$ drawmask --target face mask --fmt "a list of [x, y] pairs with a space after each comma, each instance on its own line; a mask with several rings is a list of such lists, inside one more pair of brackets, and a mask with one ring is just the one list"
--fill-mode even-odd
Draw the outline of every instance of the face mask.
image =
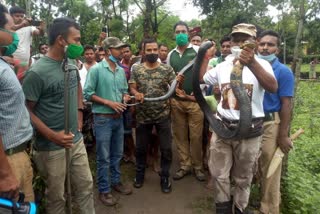
[[10, 33], [12, 36], [13, 40], [11, 44], [7, 46], [0, 46], [1, 47], [7, 48], [6, 49], [5, 53], [4, 51], [4, 56], [11, 56], [16, 50], [18, 46], [19, 42], [19, 38], [17, 34], [18, 33], [8, 31], [4, 29], [0, 29], [3, 31]]
[[181, 46], [185, 46], [188, 42], [188, 35], [183, 33], [179, 33], [181, 34], [176, 35], [176, 44], [181, 47]]
[[232, 56], [233, 54], [236, 58], [239, 57], [242, 49], [241, 50], [239, 46], [233, 46], [232, 48], [231, 46], [231, 50]]
[[158, 54], [149, 54], [145, 55], [146, 62], [147, 61], [151, 63], [155, 63], [158, 59]]
[[83, 46], [81, 45], [73, 44], [69, 44], [67, 47], [66, 53], [68, 58], [72, 59], [76, 59], [80, 57], [82, 54], [84, 50]]
[[258, 57], [265, 60], [269, 62], [272, 62], [276, 57], [276, 55], [275, 54], [265, 55], [267, 56], [261, 55], [258, 53]]
[[112, 62], [117, 63], [119, 61], [112, 55], [110, 55], [109, 58]]

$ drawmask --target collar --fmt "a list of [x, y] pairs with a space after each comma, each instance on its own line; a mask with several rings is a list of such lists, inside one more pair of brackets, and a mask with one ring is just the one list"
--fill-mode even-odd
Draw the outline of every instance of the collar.
[[[100, 62], [104, 68], [106, 68], [111, 71], [111, 69], [109, 63], [104, 59]], [[115, 71], [119, 70], [121, 67], [116, 63], [115, 62], [116, 66]]]
[[277, 69], [278, 65], [279, 67], [281, 63], [280, 63], [278, 58], [276, 57], [272, 62], [271, 64], [273, 69], [273, 70]]
[[[196, 46], [189, 42], [189, 44], [187, 48], [185, 49], [189, 49], [192, 48], [196, 50], [197, 52], [197, 50], [199, 47], [200, 46]], [[172, 50], [177, 52], [180, 53], [179, 48], [178, 50], [178, 46], [177, 46]]]

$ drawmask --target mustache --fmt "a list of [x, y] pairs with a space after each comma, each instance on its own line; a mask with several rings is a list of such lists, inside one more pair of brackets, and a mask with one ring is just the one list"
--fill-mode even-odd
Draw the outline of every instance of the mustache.
[[269, 55], [271, 54], [267, 51], [263, 51], [259, 54], [264, 55]]

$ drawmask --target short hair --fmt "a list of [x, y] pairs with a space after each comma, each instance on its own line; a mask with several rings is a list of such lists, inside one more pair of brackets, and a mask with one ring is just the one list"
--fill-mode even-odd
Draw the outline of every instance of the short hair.
[[94, 46], [87, 44], [85, 45], [84, 46], [84, 52], [88, 50], [93, 50], [94, 53], [95, 51], [95, 50]]
[[178, 25], [182, 25], [186, 27], [188, 32], [189, 32], [189, 28], [186, 22], [180, 21], [179, 21], [174, 25], [173, 29], [175, 32], [175, 30]]
[[156, 43], [159, 48], [159, 46], [157, 42], [154, 38], [145, 38], [143, 41], [143, 47], [144, 51], [145, 49], [146, 44], [155, 43]]
[[7, 23], [8, 21], [6, 17], [6, 14], [8, 14], [8, 9], [2, 4], [0, 4], [0, 28], [4, 28], [4, 27]]
[[225, 42], [231, 41], [231, 37], [229, 35], [225, 35], [220, 41], [220, 45], [221, 45]]
[[98, 52], [102, 51], [106, 51], [105, 50], [103, 47], [99, 47]]
[[168, 49], [168, 46], [166, 44], [162, 43], [160, 44], [159, 45], [159, 49], [162, 47], [167, 47]]
[[69, 31], [69, 28], [72, 27], [77, 28], [75, 29], [80, 30], [80, 26], [72, 19], [67, 17], [63, 17], [61, 18], [57, 18], [53, 20], [53, 22], [49, 28], [48, 33], [49, 41], [49, 45], [53, 45], [55, 42], [58, 36], [60, 35], [64, 38], [66, 39], [68, 35]]
[[259, 40], [265, 36], [269, 35], [272, 36], [273, 36], [277, 38], [277, 46], [280, 47], [281, 43], [281, 39], [280, 35], [276, 32], [272, 30], [264, 30], [266, 31], [262, 31], [258, 36], [258, 40]]
[[38, 46], [38, 50], [40, 50], [43, 45], [48, 45], [45, 43], [40, 43]]
[[125, 48], [128, 47], [131, 51], [131, 45], [130, 44], [126, 44], [121, 48]]
[[17, 6], [13, 6], [9, 9], [10, 15], [14, 14], [19, 13], [25, 14], [25, 10]]

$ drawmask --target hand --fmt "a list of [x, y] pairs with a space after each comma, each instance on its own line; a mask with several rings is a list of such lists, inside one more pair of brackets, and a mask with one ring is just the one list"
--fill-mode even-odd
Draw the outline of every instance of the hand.
[[102, 41], [106, 39], [107, 37], [107, 33], [105, 32], [101, 32], [99, 36], [99, 40]]
[[70, 132], [69, 134], [65, 134], [65, 132], [63, 129], [62, 131], [56, 132], [52, 141], [57, 144], [65, 148], [71, 148], [73, 146], [73, 142], [74, 134]]
[[123, 97], [123, 102], [126, 103], [131, 100], [131, 96], [128, 94], [124, 94]]
[[22, 23], [21, 21], [22, 26], [27, 27], [25, 26], [30, 26], [32, 21], [32, 18], [27, 18], [23, 19]]
[[111, 108], [118, 113], [121, 113], [126, 109], [127, 105], [122, 103], [110, 101], [108, 101], [105, 105], [109, 106]]
[[179, 98], [186, 99], [187, 99], [187, 95], [185, 91], [181, 89], [177, 88], [176, 89], [176, 94]]
[[46, 26], [46, 23], [43, 21], [42, 20], [38, 28], [39, 29], [44, 30]]
[[0, 180], [0, 198], [13, 199], [17, 198], [19, 195], [19, 183], [15, 176], [14, 175], [11, 171], [7, 173], [6, 172], [7, 176], [2, 176]]
[[144, 94], [142, 93], [136, 92], [138, 93], [135, 93], [134, 97], [135, 95], [135, 100], [138, 101], [140, 101], [140, 103], [143, 103], [144, 99]]
[[176, 81], [180, 84], [182, 85], [184, 81], [185, 78], [184, 75], [180, 74], [179, 73], [176, 77]]
[[284, 137], [278, 137], [278, 141], [277, 141], [280, 148], [283, 152], [287, 154], [293, 147], [293, 144], [291, 140], [288, 136]]
[[244, 47], [241, 52], [239, 58], [240, 63], [246, 66], [247, 66], [253, 63], [255, 59], [254, 56], [254, 49], [253, 49], [249, 47]]

